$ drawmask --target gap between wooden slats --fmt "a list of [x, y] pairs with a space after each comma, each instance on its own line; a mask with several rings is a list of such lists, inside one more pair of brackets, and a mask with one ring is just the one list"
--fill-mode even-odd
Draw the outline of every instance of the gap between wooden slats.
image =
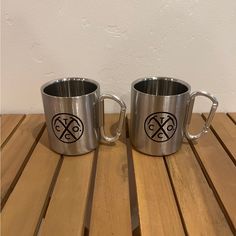
[[[171, 207], [170, 212], [167, 208], [166, 212], [160, 214], [159, 218], [155, 218], [155, 211], [152, 215], [152, 210], [151, 201], [146, 201], [149, 202], [150, 212], [149, 221], [146, 216], [147, 215], [142, 215], [142, 219], [144, 218], [148, 223], [142, 223], [142, 231], [140, 228], [140, 214], [144, 214], [143, 213], [143, 208], [140, 213], [140, 205], [138, 205], [138, 216], [135, 216], [135, 223], [139, 223], [139, 227], [136, 228], [133, 232], [133, 236], [146, 235], [156, 235], [157, 232], [163, 234], [165, 230], [167, 233], [172, 232], [177, 232], [178, 236], [180, 234], [182, 235], [187, 234], [184, 221], [183, 222], [182, 214], [178, 205], [178, 200], [175, 194], [175, 190], [172, 185], [170, 176], [169, 175], [167, 167], [164, 167], [165, 165], [163, 157], [159, 157], [149, 156], [136, 151], [132, 147], [131, 140], [130, 142], [129, 134], [127, 134], [128, 142], [130, 150], [129, 158], [131, 159], [130, 164], [134, 167], [131, 167], [135, 179], [134, 182], [135, 188], [134, 186], [135, 192], [132, 194], [136, 194], [135, 198], [138, 198], [141, 202], [143, 198], [139, 196], [137, 197], [138, 194], [136, 173], [137, 171], [134, 166], [134, 160], [136, 159], [137, 161], [142, 158], [147, 160], [147, 163], [151, 164], [150, 163], [149, 159], [156, 158], [157, 162], [159, 162], [159, 166], [163, 165], [161, 169], [164, 168], [164, 175], [163, 179], [167, 182], [167, 186], [164, 190], [166, 193], [171, 195], [170, 199]], [[163, 219], [163, 225], [159, 229], [156, 225], [158, 220], [164, 216], [164, 218], [168, 218], [169, 213], [171, 216], [171, 211], [174, 211], [174, 215], [170, 217], [170, 221], [174, 221], [174, 225], [177, 221], [177, 226], [170, 229], [165, 224]], [[158, 183], [158, 177], [151, 180], [145, 181], [148, 186], [152, 186], [156, 184], [158, 186], [157, 181]], [[130, 116], [128, 113], [127, 125], [129, 128], [130, 120]], [[159, 203], [155, 204], [154, 209], [157, 209], [158, 205], [164, 205]], [[139, 156], [133, 155], [132, 156], [132, 152], [137, 154]], [[138, 163], [138, 167], [143, 165]], [[151, 194], [153, 199], [155, 194]], [[161, 209], [156, 211], [158, 212], [163, 210]], [[161, 219], [159, 224], [162, 224]], [[144, 173], [147, 168], [145, 168]], [[160, 190], [156, 189], [158, 193], [158, 191]], [[153, 170], [153, 166], [151, 169]], [[170, 191], [170, 193], [166, 192]], [[169, 202], [169, 200], [166, 201]]]
[[[216, 114], [212, 122], [211, 128], [213, 132], [222, 145], [225, 150], [235, 165], [236, 165], [236, 126], [230, 118], [224, 113], [216, 113]], [[205, 121], [208, 115], [208, 114], [203, 114], [203, 117]]]
[[0, 120], [0, 126], [1, 134], [0, 138], [1, 138], [0, 144], [1, 148], [4, 146], [13, 134], [24, 119], [25, 117], [25, 115], [17, 114], [3, 114], [5, 115], [1, 115]]
[[236, 112], [234, 113], [227, 113], [227, 114], [234, 123], [236, 124]]
[[38, 141], [41, 136], [44, 129], [45, 128], [44, 117], [43, 115], [27, 115], [23, 121], [1, 151], [1, 208], [3, 207], [6, 201], [18, 180]]
[[136, 188], [135, 177], [133, 159], [132, 156], [132, 148], [129, 135], [129, 121], [127, 117], [126, 120], [126, 140], [127, 150], [128, 164], [129, 184], [130, 205], [131, 217], [131, 222], [132, 226], [133, 236], [138, 235], [140, 235], [140, 221], [138, 211], [137, 188], [136, 190]]
[[[99, 149], [95, 183], [92, 206], [89, 235], [102, 235], [100, 236], [109, 235], [116, 235], [121, 236], [132, 235], [129, 192], [127, 159], [126, 140], [124, 131], [121, 138], [113, 145], [100, 144]], [[118, 119], [118, 115], [107, 115], [105, 118], [105, 126], [112, 130], [113, 135], [116, 128], [114, 124]]]
[[233, 235], [226, 220], [219, 206], [211, 189], [208, 184], [202, 171], [196, 159], [195, 158], [190, 146], [186, 143], [184, 143], [179, 151], [172, 155], [165, 157], [167, 167], [178, 201], [185, 224], [188, 235]]
[[41, 229], [42, 224], [44, 221], [45, 216], [47, 212], [48, 207], [51, 199], [52, 194], [54, 190], [57, 179], [61, 169], [62, 164], [64, 160], [64, 157], [61, 155], [59, 155], [59, 160], [55, 169], [51, 182], [46, 195], [45, 200], [38, 218], [37, 224], [35, 228], [34, 235], [41, 235]]
[[92, 169], [94, 158], [95, 150], [87, 154], [79, 156], [64, 156], [64, 160], [62, 164], [61, 169], [56, 182], [47, 210], [45, 214], [45, 219], [42, 219], [42, 223], [40, 231], [40, 235], [53, 235], [57, 236], [62, 235], [82, 235], [84, 231], [84, 224], [87, 204], [89, 187], [90, 185], [92, 173]]
[[84, 236], [89, 236], [89, 231], [91, 216], [92, 207], [92, 203], [94, 191], [95, 181], [97, 165], [98, 153], [98, 148], [95, 150], [93, 163], [91, 177], [90, 184], [88, 192], [87, 202], [86, 207], [86, 211], [84, 219]]
[[60, 156], [48, 148], [47, 132], [45, 130], [42, 136], [33, 152], [31, 157], [28, 162], [18, 182], [5, 205], [2, 211], [2, 234], [5, 235], [13, 236], [17, 235], [28, 236], [34, 235], [35, 229], [37, 227], [38, 221], [40, 215], [52, 181], [52, 179], [57, 168]]
[[141, 233], [143, 235], [184, 235], [184, 229], [181, 220], [173, 191], [166, 168], [164, 162], [163, 157], [148, 156], [138, 152], [133, 149], [132, 152], [136, 182], [140, 223]]
[[133, 160], [137, 192], [139, 214], [141, 235], [177, 235], [185, 235], [184, 223], [182, 223], [181, 218], [181, 213], [178, 208], [174, 194], [169, 178], [163, 157], [159, 157], [149, 156], [132, 149], [132, 156]]
[[[236, 206], [235, 202], [236, 190], [235, 186], [236, 172], [235, 166], [211, 130], [207, 134], [201, 137], [198, 141], [193, 144], [190, 141], [191, 146], [204, 173], [211, 188], [212, 188], [217, 199], [227, 220], [232, 231], [235, 233], [236, 217]], [[193, 129], [199, 131], [203, 125], [204, 121], [200, 114], [194, 114], [192, 117], [192, 123], [191, 125]]]

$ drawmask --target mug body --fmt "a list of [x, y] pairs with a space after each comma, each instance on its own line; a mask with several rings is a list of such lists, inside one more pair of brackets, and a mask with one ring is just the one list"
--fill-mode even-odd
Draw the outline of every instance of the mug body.
[[43, 102], [50, 147], [55, 151], [61, 154], [70, 155], [79, 155], [90, 152], [97, 147], [99, 142], [98, 107], [98, 99], [100, 95], [100, 88], [97, 82], [89, 79], [79, 78], [66, 78], [52, 81], [45, 84], [41, 87], [41, 91]]
[[137, 80], [132, 83], [131, 92], [131, 141], [134, 147], [141, 152], [150, 155], [159, 156], [172, 154], [179, 149], [183, 140], [184, 132], [183, 130], [187, 107], [190, 96], [190, 86], [183, 81], [171, 78], [161, 77], [152, 77]]

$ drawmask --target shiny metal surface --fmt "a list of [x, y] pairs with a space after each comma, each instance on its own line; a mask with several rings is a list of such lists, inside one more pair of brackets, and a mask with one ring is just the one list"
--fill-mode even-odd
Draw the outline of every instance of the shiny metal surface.
[[[185, 124], [187, 124], [186, 119], [186, 115], [191, 113], [192, 109], [187, 110], [189, 102], [192, 106], [194, 102], [190, 102], [190, 85], [189, 85], [183, 81], [177, 79], [162, 77], [152, 77], [137, 80], [132, 83], [131, 88], [131, 141], [134, 147], [139, 151], [150, 155], [159, 156], [172, 154], [180, 148], [184, 136]], [[215, 109], [213, 109], [210, 117], [213, 117]], [[187, 137], [191, 139], [192, 138], [189, 134]], [[197, 95], [201, 94], [199, 91]]]
[[[55, 80], [42, 85], [41, 90], [48, 133], [50, 146], [55, 151], [61, 154], [70, 155], [80, 155], [94, 150], [98, 145], [101, 138], [99, 123], [99, 108], [100, 100], [105, 98], [102, 95], [100, 98], [100, 86], [96, 81], [82, 78], [65, 78], [63, 79]], [[119, 129], [114, 139], [111, 137], [107, 137], [103, 134], [104, 138], [113, 143], [120, 136]], [[113, 98], [116, 102], [118, 98], [121, 104], [121, 100], [114, 95], [110, 95], [110, 98]], [[125, 109], [122, 106], [122, 111]]]
[[[117, 141], [120, 136], [122, 132], [123, 125], [125, 118], [126, 110], [126, 106], [124, 102], [118, 97], [115, 95], [108, 94], [104, 94], [100, 96], [99, 101], [99, 117], [100, 125], [99, 123], [101, 137], [103, 140], [109, 143], [111, 143]], [[120, 113], [117, 130], [116, 131], [116, 135], [113, 137], [109, 137], [105, 135], [104, 126], [104, 100], [106, 99], [110, 99], [115, 101], [119, 104], [121, 108]]]
[[[197, 92], [193, 92], [190, 96], [190, 100], [187, 113], [186, 122], [184, 126], [184, 133], [186, 137], [190, 140], [196, 140], [200, 138], [203, 135], [208, 132], [208, 130], [215, 114], [216, 110], [218, 106], [218, 102], [216, 98], [214, 96], [207, 92], [203, 91], [195, 91]], [[203, 96], [209, 98], [212, 102], [212, 104], [211, 109], [204, 125], [201, 131], [197, 134], [191, 134], [188, 132], [188, 128], [191, 120], [191, 117], [195, 99], [198, 96]]]

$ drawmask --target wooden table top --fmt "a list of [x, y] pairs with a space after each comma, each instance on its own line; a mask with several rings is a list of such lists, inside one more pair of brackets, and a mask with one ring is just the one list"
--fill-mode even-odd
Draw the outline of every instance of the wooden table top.
[[[98, 149], [85, 155], [79, 156], [62, 156], [48, 149], [48, 139], [43, 115], [1, 115], [1, 231], [4, 236], [12, 235], [16, 236], [41, 235], [92, 235], [110, 236], [143, 235], [147, 236], [166, 235], [236, 235], [236, 113], [225, 114], [219, 112], [214, 119], [210, 131], [196, 143], [184, 141], [180, 150], [175, 154], [164, 157], [157, 157], [147, 156], [132, 149], [129, 138], [128, 121], [121, 139], [113, 145], [100, 144]], [[205, 114], [193, 114], [191, 128], [197, 132], [204, 122]], [[117, 119], [117, 115], [106, 115], [106, 126], [112, 130]]]

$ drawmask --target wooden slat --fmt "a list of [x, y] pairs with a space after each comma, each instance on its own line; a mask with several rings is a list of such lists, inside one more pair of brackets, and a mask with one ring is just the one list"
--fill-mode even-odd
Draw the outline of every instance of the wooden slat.
[[[236, 126], [228, 116], [224, 113], [217, 113], [214, 118], [212, 123], [212, 127], [213, 129], [216, 133], [218, 137], [221, 141], [223, 145], [227, 150], [230, 154], [234, 160], [235, 164], [236, 162]], [[209, 115], [205, 114], [204, 115], [205, 118]]]
[[18, 182], [10, 196], [2, 211], [2, 235], [14, 236], [16, 235], [29, 236], [33, 235], [48, 191], [50, 185], [52, 180], [53, 175], [57, 166], [60, 156], [52, 151], [46, 146], [48, 142], [47, 139], [47, 132], [45, 132], [37, 145]]
[[176, 153], [165, 158], [169, 169], [169, 171], [175, 190], [186, 227], [188, 235], [233, 235], [226, 220], [219, 206], [211, 189], [208, 184], [196, 159], [192, 151], [190, 146], [187, 144], [183, 144], [180, 150]]
[[1, 155], [2, 153], [1, 162], [1, 200], [4, 199], [7, 193], [8, 192], [13, 181], [16, 177], [22, 165], [27, 158], [27, 155], [32, 151], [32, 147], [37, 143], [37, 138], [42, 129], [44, 122], [44, 115], [27, 115], [25, 119], [17, 129], [11, 138], [7, 143], [2, 150]]
[[40, 235], [53, 235], [57, 236], [62, 235], [82, 235], [84, 228], [84, 221], [87, 201], [92, 168], [93, 163], [94, 159], [94, 150], [93, 152], [80, 156], [65, 156], [55, 187], [46, 215], [45, 219], [42, 225], [41, 233]]
[[20, 121], [23, 119], [24, 115], [18, 114], [12, 115], [14, 114], [9, 114], [5, 115], [1, 115], [0, 120], [0, 124], [1, 136], [0, 147], [3, 144], [15, 129]]
[[[210, 129], [208, 133], [199, 139], [197, 143], [194, 144], [194, 148], [197, 152], [197, 153], [206, 172], [210, 182], [213, 184], [214, 188], [217, 193], [233, 224], [235, 229], [236, 221], [236, 206], [235, 202], [236, 192], [236, 169], [234, 164], [228, 156], [227, 154]], [[192, 126], [195, 130], [199, 130], [203, 125], [204, 121], [200, 115], [197, 114], [192, 117]]]
[[184, 231], [182, 225], [180, 215], [179, 215], [175, 199], [168, 176], [168, 174], [162, 157], [157, 157], [149, 156], [142, 154], [138, 152], [133, 149], [132, 151], [134, 166], [137, 190], [138, 204], [140, 221], [141, 235], [145, 236], [168, 235], [184, 235]]
[[228, 113], [228, 114], [232, 119], [232, 121], [233, 119], [236, 124], [236, 112], [234, 113]]
[[[97, 164], [97, 168], [94, 191], [90, 225], [90, 235], [102, 236], [107, 235], [121, 236], [132, 235], [130, 205], [129, 194], [127, 160], [127, 153], [124, 134], [123, 133], [123, 138], [118, 141], [113, 145], [100, 145]], [[106, 126], [109, 127], [118, 119], [117, 116], [109, 115], [106, 120]]]

